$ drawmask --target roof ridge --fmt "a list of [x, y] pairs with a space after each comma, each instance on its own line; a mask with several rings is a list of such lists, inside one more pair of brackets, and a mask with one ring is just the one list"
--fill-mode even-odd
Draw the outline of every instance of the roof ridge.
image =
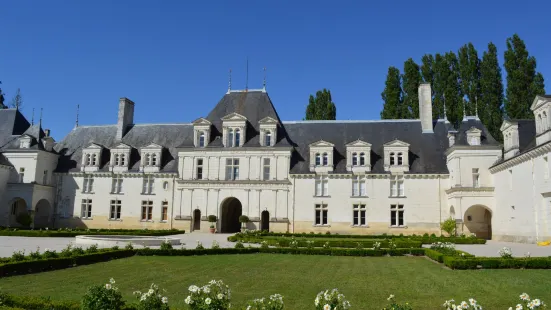
[[305, 124], [326, 123], [369, 123], [402, 122], [420, 122], [420, 120], [418, 119], [387, 119], [383, 120], [312, 120], [290, 121], [282, 121], [283, 124]]

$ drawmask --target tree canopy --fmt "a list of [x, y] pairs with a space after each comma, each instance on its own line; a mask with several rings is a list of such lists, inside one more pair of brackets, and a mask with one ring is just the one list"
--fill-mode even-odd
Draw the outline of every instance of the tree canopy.
[[324, 89], [316, 92], [315, 97], [312, 95], [310, 95], [308, 105], [306, 109], [306, 120], [336, 120], [336, 106], [332, 100], [331, 94], [330, 90]]

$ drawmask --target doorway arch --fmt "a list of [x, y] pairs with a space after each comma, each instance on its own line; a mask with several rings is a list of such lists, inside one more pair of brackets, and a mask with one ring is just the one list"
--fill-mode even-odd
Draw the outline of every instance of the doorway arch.
[[9, 223], [10, 226], [21, 226], [17, 221], [17, 216], [18, 216], [23, 213], [27, 213], [28, 212], [27, 207], [25, 200], [19, 197], [17, 197], [12, 200], [10, 204]]
[[478, 238], [488, 239], [492, 239], [492, 226], [491, 224], [492, 214], [490, 209], [483, 205], [473, 205], [466, 210], [464, 217], [463, 222], [470, 233], [474, 233]]
[[195, 209], [193, 213], [193, 231], [198, 230], [200, 230], [201, 220], [201, 212], [199, 209]]
[[34, 212], [34, 227], [37, 228], [44, 228], [49, 226], [51, 209], [51, 206], [48, 200], [44, 199], [42, 199], [36, 204]]
[[261, 223], [260, 230], [263, 231], [269, 231], [269, 213], [266, 209], [265, 211], [262, 211], [261, 216]]
[[242, 204], [237, 198], [233, 197], [229, 197], [222, 202], [221, 207], [221, 233], [231, 233], [240, 232], [241, 229], [241, 225], [238, 218], [242, 215]]

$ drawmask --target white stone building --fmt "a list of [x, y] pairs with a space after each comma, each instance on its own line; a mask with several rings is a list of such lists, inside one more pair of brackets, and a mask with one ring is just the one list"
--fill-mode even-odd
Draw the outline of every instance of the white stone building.
[[502, 128], [505, 139], [505, 150], [489, 133], [476, 116], [465, 116], [457, 130], [445, 118], [433, 121], [430, 84], [422, 84], [420, 88], [420, 120], [337, 121], [281, 121], [265, 89], [241, 91], [229, 90], [207, 116], [186, 124], [133, 124], [134, 103], [127, 98], [120, 98], [117, 124], [104, 126], [77, 126], [58, 144], [38, 125], [32, 125], [15, 109], [0, 110], [0, 225], [17, 226], [17, 214], [30, 211], [35, 227], [64, 227], [177, 229], [209, 231], [208, 215], [216, 215], [219, 220], [216, 224], [218, 232], [234, 232], [240, 230], [239, 215], [247, 215], [251, 222], [246, 225], [251, 229], [268, 229], [272, 231], [349, 233], [356, 234], [440, 234], [439, 223], [450, 217], [456, 220], [459, 232], [476, 234], [486, 238], [532, 242], [551, 239], [551, 201], [548, 158], [551, 134], [551, 96], [536, 97], [532, 107], [537, 120], [505, 120]]

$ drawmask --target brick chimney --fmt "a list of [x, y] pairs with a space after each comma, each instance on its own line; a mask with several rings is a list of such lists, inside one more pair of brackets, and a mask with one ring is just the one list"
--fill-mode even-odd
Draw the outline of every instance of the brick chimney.
[[134, 108], [134, 102], [127, 98], [122, 97], [124, 98], [120, 98], [119, 105], [118, 117], [117, 128], [116, 140], [118, 141], [122, 140], [128, 129], [128, 126], [133, 124]]

